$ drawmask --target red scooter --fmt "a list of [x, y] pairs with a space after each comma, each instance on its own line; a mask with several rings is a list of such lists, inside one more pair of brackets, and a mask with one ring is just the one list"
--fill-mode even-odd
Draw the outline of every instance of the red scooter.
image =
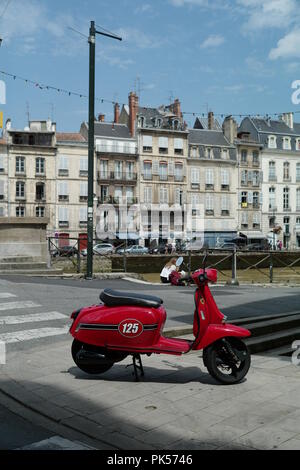
[[73, 323], [70, 329], [70, 333], [74, 338], [72, 346], [72, 357], [77, 366], [86, 373], [93, 374], [100, 374], [110, 369], [115, 362], [120, 362], [130, 354], [133, 359], [134, 372], [136, 381], [144, 372], [140, 355], [162, 354], [181, 355], [194, 350], [203, 350], [203, 362], [211, 376], [223, 384], [233, 384], [241, 381], [246, 375], [249, 370], [251, 359], [247, 345], [240, 339], [250, 336], [250, 332], [243, 328], [226, 323], [226, 317], [219, 311], [207, 283], [217, 281], [217, 271], [213, 269], [200, 269], [192, 274], [191, 278], [197, 287], [195, 293], [195, 306], [193, 326], [194, 340], [167, 338], [162, 335], [164, 325], [166, 321], [166, 311], [160, 298], [149, 295], [121, 292], [106, 288], [99, 296], [103, 304], [90, 306], [74, 311], [71, 316]]

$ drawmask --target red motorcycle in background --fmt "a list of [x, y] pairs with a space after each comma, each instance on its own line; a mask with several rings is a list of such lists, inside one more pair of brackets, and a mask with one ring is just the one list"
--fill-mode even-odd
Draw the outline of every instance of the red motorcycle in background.
[[131, 355], [133, 359], [133, 364], [136, 381], [144, 372], [140, 355], [162, 354], [177, 355], [185, 354], [193, 350], [203, 350], [203, 362], [211, 376], [223, 384], [232, 384], [240, 382], [246, 375], [250, 366], [251, 358], [248, 348], [241, 338], [250, 337], [250, 332], [243, 328], [226, 323], [226, 318], [217, 307], [209, 287], [208, 282], [217, 282], [217, 271], [213, 269], [204, 269], [196, 270], [191, 276], [191, 280], [196, 284], [193, 328], [194, 340], [189, 340], [174, 338], [167, 338], [163, 336], [163, 330], [166, 320], [166, 311], [163, 305], [163, 300], [154, 296], [132, 293], [120, 292], [110, 289], [106, 289], [99, 295], [103, 304], [90, 306], [74, 311], [71, 316], [73, 323], [70, 329], [70, 333], [74, 338], [72, 346], [72, 357], [77, 366], [83, 371], [90, 374], [100, 374], [110, 369], [114, 363], [119, 362]]

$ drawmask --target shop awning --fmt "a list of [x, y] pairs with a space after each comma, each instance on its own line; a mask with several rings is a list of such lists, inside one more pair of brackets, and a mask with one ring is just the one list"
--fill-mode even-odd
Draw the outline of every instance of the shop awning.
[[267, 239], [267, 237], [260, 231], [242, 231], [244, 232], [240, 232], [240, 236], [248, 237], [246, 238], [248, 239]]

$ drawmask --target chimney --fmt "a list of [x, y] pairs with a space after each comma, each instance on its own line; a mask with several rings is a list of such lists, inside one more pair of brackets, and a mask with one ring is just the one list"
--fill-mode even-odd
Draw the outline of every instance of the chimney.
[[224, 135], [227, 140], [232, 144], [234, 143], [234, 141], [237, 137], [237, 129], [238, 127], [236, 122], [233, 118], [232, 116], [227, 116], [224, 121], [222, 126]]
[[214, 128], [214, 114], [211, 110], [209, 113], [208, 111], [208, 128], [209, 130], [213, 130]]
[[138, 110], [139, 106], [139, 102], [138, 97], [134, 92], [130, 92], [129, 97], [129, 129], [131, 136], [135, 136], [135, 125], [136, 117]]
[[115, 103], [114, 108], [114, 123], [119, 123], [120, 109], [120, 107], [118, 103]]
[[172, 106], [173, 113], [178, 117], [180, 118], [182, 117], [181, 110], [181, 104], [178, 98], [176, 98]]
[[295, 128], [294, 127], [294, 115], [291, 111], [290, 113], [286, 113], [282, 114], [281, 118], [284, 123], [291, 129]]
[[100, 122], [104, 122], [105, 120], [105, 115], [103, 114], [99, 114], [98, 117], [98, 121]]

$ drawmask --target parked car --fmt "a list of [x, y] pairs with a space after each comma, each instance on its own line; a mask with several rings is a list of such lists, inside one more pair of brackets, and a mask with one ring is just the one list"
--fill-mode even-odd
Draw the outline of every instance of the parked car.
[[78, 248], [77, 250], [76, 246], [68, 245], [64, 245], [66, 246], [59, 247], [58, 250], [58, 256], [64, 256], [69, 257], [74, 256], [78, 254]]
[[137, 246], [139, 245], [134, 245], [132, 246], [126, 250], [126, 253], [133, 255], [142, 255], [147, 254], [149, 253], [149, 249], [147, 247]]
[[[93, 254], [106, 255], [115, 253], [115, 249], [113, 245], [108, 243], [103, 243], [101, 244], [97, 244], [93, 246]], [[83, 249], [81, 252], [81, 253], [83, 256], [87, 256], [87, 249]]]
[[149, 248], [149, 253], [152, 254], [165, 254], [166, 248], [166, 244], [164, 243], [160, 243], [160, 244]]
[[261, 251], [265, 249], [265, 247], [260, 243], [251, 243], [253, 244], [246, 245], [244, 249], [246, 251]]
[[227, 242], [229, 243], [224, 243], [217, 248], [217, 249], [222, 250], [231, 250], [238, 249], [237, 245], [235, 243], [231, 243]]

